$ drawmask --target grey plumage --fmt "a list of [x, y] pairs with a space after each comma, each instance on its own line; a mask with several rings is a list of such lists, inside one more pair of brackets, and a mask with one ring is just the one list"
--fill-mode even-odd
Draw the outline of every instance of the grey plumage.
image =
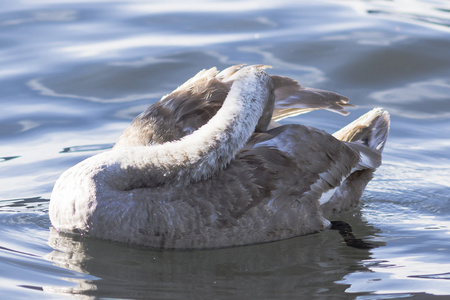
[[50, 203], [50, 217], [53, 225], [61, 231], [79, 231], [101, 238], [159, 248], [189, 249], [226, 247], [268, 242], [316, 232], [328, 227], [330, 223], [326, 218], [334, 212], [347, 209], [357, 204], [364, 188], [381, 161], [381, 152], [387, 137], [389, 122], [388, 114], [377, 108], [337, 133], [333, 136], [321, 130], [296, 124], [280, 126], [273, 121], [317, 109], [326, 109], [347, 115], [348, 99], [332, 92], [303, 88], [294, 80], [279, 76], [269, 76], [263, 70], [268, 66], [234, 66], [219, 72], [214, 68], [202, 71], [138, 116], [120, 137], [113, 150], [94, 156], [65, 172], [57, 182]]

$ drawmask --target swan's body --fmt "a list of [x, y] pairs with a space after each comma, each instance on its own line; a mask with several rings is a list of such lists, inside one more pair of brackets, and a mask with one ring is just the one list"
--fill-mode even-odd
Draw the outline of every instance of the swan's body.
[[89, 158], [68, 170], [57, 181], [51, 197], [49, 214], [54, 227], [63, 231], [79, 231], [95, 237], [151, 247], [184, 249], [225, 247], [266, 242], [317, 232], [329, 226], [328, 216], [336, 211], [344, 210], [356, 205], [373, 172], [381, 164], [381, 152], [388, 134], [389, 120], [388, 113], [375, 109], [332, 136], [320, 130], [299, 125], [279, 126], [272, 121], [320, 108], [346, 113], [343, 108], [348, 99], [330, 92], [302, 88], [292, 79], [267, 75], [261, 66], [244, 67], [234, 66], [219, 73], [214, 69], [204, 70], [140, 115], [122, 135], [113, 150]]

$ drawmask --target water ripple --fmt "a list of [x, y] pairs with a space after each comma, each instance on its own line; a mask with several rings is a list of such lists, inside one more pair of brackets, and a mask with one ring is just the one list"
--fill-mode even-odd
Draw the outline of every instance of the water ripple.
[[87, 145], [73, 146], [64, 148], [60, 153], [78, 152], [93, 151], [99, 151], [109, 149], [113, 147], [114, 145], [114, 143], [110, 143], [108, 144], [101, 144]]
[[433, 1], [401, 0], [385, 1], [381, 0], [369, 1], [350, 0], [343, 3], [351, 6], [356, 10], [362, 13], [366, 13], [372, 15], [385, 17], [429, 27], [433, 29], [450, 32], [450, 6], [448, 1], [437, 0]]
[[3, 162], [4, 162], [14, 159], [21, 157], [19, 156], [9, 156], [5, 157], [0, 157], [0, 163]]
[[409, 277], [413, 278], [417, 278], [434, 279], [443, 279], [450, 280], [450, 272], [446, 273], [436, 274], [420, 275], [410, 276]]

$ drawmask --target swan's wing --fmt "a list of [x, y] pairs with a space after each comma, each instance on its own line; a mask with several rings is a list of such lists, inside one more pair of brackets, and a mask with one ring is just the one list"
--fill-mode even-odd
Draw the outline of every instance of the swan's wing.
[[[299, 171], [298, 178], [300, 184], [305, 188], [320, 194], [340, 185], [343, 179], [347, 177], [360, 160], [359, 153], [345, 143], [338, 140], [324, 131], [313, 128], [294, 124], [296, 125], [284, 125], [260, 134], [255, 134], [247, 145], [247, 149], [272, 148], [276, 149], [291, 157]], [[285, 176], [294, 176], [294, 174]]]
[[[215, 67], [202, 70], [171, 93], [165, 96], [158, 102], [152, 105], [135, 119], [119, 138], [114, 148], [143, 145], [160, 144], [170, 141], [177, 140], [193, 132], [209, 121], [221, 107], [235, 79], [243, 65], [234, 65], [219, 72]], [[275, 104], [272, 120], [277, 121], [292, 116], [319, 109], [326, 109], [344, 114], [348, 114], [343, 107], [348, 105], [348, 99], [335, 93], [319, 90], [303, 88], [294, 80], [286, 77], [278, 76], [271, 76], [274, 84]], [[263, 131], [269, 125], [264, 123], [261, 127]], [[270, 66], [260, 65], [259, 68], [267, 68]]]
[[292, 226], [300, 226], [303, 234], [309, 233], [325, 228], [329, 222], [323, 218], [320, 200], [322, 194], [339, 186], [345, 180], [359, 160], [359, 155], [355, 150], [323, 131], [299, 125], [284, 125], [263, 133], [255, 133], [249, 141], [246, 148], [237, 155], [236, 160], [244, 160], [255, 169], [251, 171], [254, 181], [259, 186], [277, 186], [272, 188], [269, 196], [267, 209], [273, 212], [274, 216], [270, 220], [274, 227], [282, 228], [281, 224], [285, 224], [286, 229]]
[[114, 148], [142, 145], [161, 144], [170, 141], [177, 140], [191, 133], [209, 121], [221, 107], [228, 93], [231, 84], [224, 81], [234, 74], [233, 70], [229, 68], [219, 73], [215, 67], [207, 70], [202, 70], [171, 93], [165, 96], [159, 101], [149, 107], [142, 113], [134, 119], [130, 126], [122, 133]]
[[[177, 126], [183, 128], [183, 131], [187, 134], [191, 133], [209, 121], [211, 117], [215, 115], [222, 105], [231, 87], [243, 68], [243, 64], [229, 67], [219, 72], [215, 67], [207, 70], [202, 70], [195, 76], [178, 88], [173, 92], [162, 99], [160, 104], [167, 108], [170, 108], [173, 113], [172, 118], [177, 120], [176, 122]], [[264, 65], [254, 65], [260, 69], [265, 69], [271, 67]], [[272, 114], [270, 113], [268, 117], [268, 123]], [[273, 109], [270, 106], [270, 111]]]
[[275, 104], [274, 113], [272, 119], [275, 121], [320, 109], [326, 109], [344, 115], [348, 115], [348, 112], [344, 108], [352, 105], [348, 104], [349, 99], [333, 92], [310, 88], [301, 87], [298, 82], [287, 77], [277, 76], [271, 76], [274, 83], [275, 95]]
[[[191, 133], [209, 121], [221, 107], [230, 89], [230, 84], [224, 83], [221, 79], [217, 77], [218, 71], [214, 68], [208, 70], [201, 76], [196, 75], [193, 79], [199, 77], [195, 80], [190, 80], [165, 97], [157, 103], [156, 108], [161, 107], [168, 112], [160, 121], [168, 120], [183, 131], [183, 136]], [[147, 114], [144, 113], [144, 118], [157, 117], [160, 113], [153, 108], [148, 110]]]
[[[214, 67], [209, 69], [203, 69], [176, 89], [171, 93], [165, 96], [159, 101], [148, 108], [133, 121], [130, 127], [126, 129], [117, 142], [114, 148], [143, 145], [160, 144], [171, 141], [177, 140], [193, 132], [209, 121], [221, 107], [234, 81], [237, 77], [243, 65], [236, 65], [225, 69], [220, 72]], [[263, 68], [267, 68], [268, 66], [261, 65], [256, 67]]]

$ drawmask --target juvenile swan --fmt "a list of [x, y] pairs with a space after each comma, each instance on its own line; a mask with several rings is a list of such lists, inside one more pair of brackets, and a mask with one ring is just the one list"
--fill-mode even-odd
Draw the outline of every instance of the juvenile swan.
[[218, 72], [215, 68], [204, 70], [138, 116], [120, 138], [113, 149], [86, 159], [63, 173], [56, 183], [51, 196], [49, 213], [52, 224], [58, 231], [77, 232], [104, 239], [164, 249], [192, 249], [225, 247], [268, 242], [313, 233], [329, 227], [331, 223], [327, 219], [331, 214], [355, 206], [374, 171], [381, 163], [381, 155], [389, 130], [389, 114], [380, 109], [375, 109], [332, 135], [318, 129], [294, 124], [281, 126], [274, 121], [317, 109], [326, 109], [345, 114], [348, 99], [330, 92], [300, 87], [296, 81], [285, 77], [267, 75], [264, 70], [267, 66], [244, 66], [238, 65]]

